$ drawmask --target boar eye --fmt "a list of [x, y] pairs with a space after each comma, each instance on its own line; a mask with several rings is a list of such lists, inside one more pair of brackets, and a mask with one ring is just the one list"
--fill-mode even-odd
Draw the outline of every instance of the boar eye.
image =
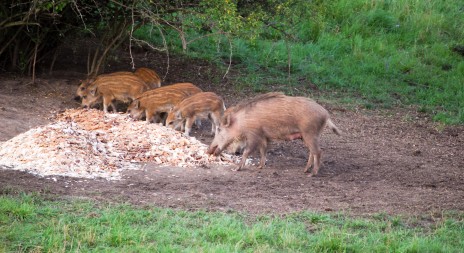
[[81, 90], [85, 90], [85, 87], [81, 87]]
[[81, 98], [85, 99], [87, 96], [85, 95]]

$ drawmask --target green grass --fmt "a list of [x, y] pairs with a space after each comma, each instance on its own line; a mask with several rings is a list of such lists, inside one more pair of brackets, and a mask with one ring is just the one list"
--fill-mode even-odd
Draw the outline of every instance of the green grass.
[[[456, 45], [464, 45], [464, 13], [461, 1], [455, 0], [420, 1], [414, 0], [382, 1], [350, 0], [336, 0], [334, 1], [309, 1], [307, 11], [295, 25], [286, 24], [286, 18], [278, 15], [273, 20], [288, 28], [287, 32], [292, 34], [294, 38], [286, 41], [273, 30], [264, 26], [258, 27], [259, 36], [253, 39], [241, 34], [233, 37], [233, 56], [235, 73], [241, 73], [231, 76], [237, 89], [250, 89], [257, 92], [280, 90], [293, 95], [310, 95], [309, 81], [328, 94], [335, 92], [344, 97], [350, 97], [369, 108], [390, 108], [398, 106], [412, 106], [421, 112], [429, 113], [435, 120], [450, 124], [464, 124], [464, 57], [453, 50]], [[223, 68], [227, 67], [229, 55], [229, 43], [226, 38], [212, 36], [190, 43], [186, 52], [188, 57], [205, 59], [216, 63]], [[145, 26], [137, 35], [156, 44], [162, 43], [156, 30]], [[181, 52], [181, 46], [176, 33], [166, 32], [172, 52]], [[187, 31], [189, 40], [202, 35], [192, 31]]]
[[464, 247], [464, 215], [457, 213], [445, 213], [439, 217], [411, 217], [407, 218], [393, 217], [381, 214], [368, 218], [354, 218], [341, 214], [332, 215], [306, 212], [291, 214], [284, 217], [266, 216], [248, 216], [244, 214], [209, 212], [200, 211], [192, 212], [150, 207], [141, 208], [123, 204], [108, 204], [77, 200], [58, 201], [54, 200], [46, 200], [43, 196], [23, 194], [19, 196], [5, 195], [0, 196], [0, 252], [174, 252], [461, 252]]

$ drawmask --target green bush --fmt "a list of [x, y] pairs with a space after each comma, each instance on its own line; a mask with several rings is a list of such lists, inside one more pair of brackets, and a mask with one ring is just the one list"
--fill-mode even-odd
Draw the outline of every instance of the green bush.
[[[464, 123], [464, 58], [452, 48], [464, 45], [464, 14], [460, 1], [420, 1], [410, 0], [388, 1], [339, 0], [333, 1], [268, 1], [275, 3], [275, 10], [268, 10], [268, 15], [262, 14], [261, 24], [248, 29], [248, 36], [243, 30], [233, 38], [232, 45], [235, 73], [241, 73], [232, 77], [238, 89], [249, 89], [259, 92], [274, 90], [280, 90], [293, 94], [306, 95], [311, 91], [308, 87], [309, 81], [319, 89], [329, 92], [339, 91], [370, 108], [387, 108], [412, 105], [420, 111], [430, 114], [435, 120], [451, 124]], [[229, 57], [229, 42], [223, 35], [207, 37], [190, 45], [186, 53], [190, 56], [209, 60], [225, 68]], [[192, 30], [189, 36], [193, 38], [205, 35]], [[171, 43], [176, 52], [180, 52], [179, 44]], [[156, 42], [160, 37], [145, 37]]]

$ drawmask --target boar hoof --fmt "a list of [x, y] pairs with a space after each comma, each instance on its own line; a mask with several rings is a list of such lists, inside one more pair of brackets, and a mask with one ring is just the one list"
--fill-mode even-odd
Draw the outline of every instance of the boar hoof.
[[314, 177], [318, 174], [316, 173], [312, 172], [308, 174], [308, 177]]
[[240, 166], [239, 166], [235, 168], [234, 171], [239, 171], [243, 168]]
[[304, 173], [307, 173], [308, 172], [311, 167], [312, 169], [312, 166], [311, 166], [309, 167], [308, 167], [304, 169]]

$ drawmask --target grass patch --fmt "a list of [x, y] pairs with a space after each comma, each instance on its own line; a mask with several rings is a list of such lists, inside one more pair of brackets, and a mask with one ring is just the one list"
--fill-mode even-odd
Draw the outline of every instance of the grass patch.
[[231, 214], [198, 211], [194, 212], [181, 211], [151, 207], [141, 208], [123, 204], [98, 204], [94, 202], [78, 200], [70, 201], [54, 201], [46, 200], [40, 196], [23, 194], [18, 196], [0, 196], [0, 251], [11, 252], [35, 251], [42, 252], [85, 251], [122, 252], [283, 252], [460, 252], [464, 246], [464, 215], [456, 213], [447, 213], [439, 218], [422, 217], [406, 218], [378, 215], [371, 218], [353, 218], [342, 214], [334, 215], [305, 212], [288, 215], [284, 217], [264, 216], [252, 217], [237, 213]]
[[[307, 3], [307, 11], [298, 10], [300, 22], [288, 23], [285, 18], [277, 14], [272, 19], [286, 28], [292, 39], [286, 39], [265, 25], [255, 27], [259, 35], [250, 39], [242, 34], [232, 38], [233, 62], [236, 75], [231, 77], [236, 88], [262, 92], [273, 90], [283, 91], [291, 95], [307, 95], [311, 93], [311, 84], [329, 94], [336, 91], [354, 99], [363, 101], [367, 108], [388, 108], [407, 105], [417, 105], [421, 112], [429, 113], [434, 120], [450, 124], [464, 124], [464, 57], [453, 48], [464, 46], [464, 17], [462, 3], [456, 0], [446, 1], [422, 1], [410, 0], [388, 1], [336, 0], [334, 1], [312, 1]], [[172, 52], [185, 53], [189, 57], [206, 59], [223, 68], [227, 67], [229, 56], [229, 40], [220, 36], [205, 37], [190, 44], [185, 52], [181, 51], [181, 44], [175, 32], [165, 32]], [[161, 38], [156, 29], [145, 26], [136, 35], [160, 46]], [[203, 35], [193, 30], [188, 30], [188, 40]]]

